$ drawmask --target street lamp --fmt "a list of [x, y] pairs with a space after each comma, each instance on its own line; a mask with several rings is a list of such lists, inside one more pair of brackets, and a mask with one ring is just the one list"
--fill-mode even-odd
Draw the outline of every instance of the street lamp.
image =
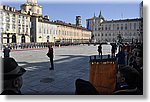
[[54, 48], [55, 46], [55, 36], [54, 38]]

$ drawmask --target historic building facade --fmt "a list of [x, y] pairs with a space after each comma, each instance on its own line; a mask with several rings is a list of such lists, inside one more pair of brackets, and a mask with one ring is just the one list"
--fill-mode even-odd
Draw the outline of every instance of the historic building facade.
[[32, 21], [31, 25], [32, 23], [31, 33], [33, 37], [32, 42], [50, 42], [61, 41], [69, 43], [88, 43], [91, 37], [91, 31], [90, 31], [83, 27], [79, 24], [77, 23], [81, 21], [78, 21], [76, 22], [77, 24], [66, 23], [62, 21], [49, 21], [48, 17], [47, 16], [43, 17], [35, 16], [31, 18], [31, 23]]
[[120, 35], [123, 39], [124, 42], [132, 42], [134, 40], [142, 41], [142, 36], [144, 35], [140, 32], [141, 20], [142, 22], [141, 18], [129, 19], [113, 20], [108, 21], [102, 16], [101, 11], [99, 15], [97, 18], [94, 14], [94, 17], [86, 20], [87, 24], [87, 29], [91, 30], [92, 32], [92, 36], [93, 42], [98, 42], [96, 43], [105, 42], [117, 42], [118, 38], [118, 35]]
[[14, 8], [15, 7], [10, 7], [6, 5], [0, 5], [0, 22], [1, 42], [4, 43], [21, 43], [30, 42], [30, 15], [28, 15], [28, 14], [21, 11], [21, 10], [19, 11]]
[[1, 37], [2, 43], [28, 43], [33, 42], [37, 43], [44, 42], [54, 42], [60, 40], [58, 41], [69, 42], [76, 42], [80, 43], [85, 42], [89, 42], [89, 41], [91, 37], [91, 31], [90, 31], [85, 28], [81, 26], [81, 16], [76, 16], [76, 24], [66, 23], [62, 21], [50, 21], [48, 16], [43, 16], [42, 11], [42, 6], [39, 5], [37, 1], [38, 0], [27, 0], [27, 2], [26, 3], [21, 5], [21, 10], [16, 10], [15, 8], [4, 5], [1, 5], [0, 19], [1, 21]]
[[[76, 24], [66, 23], [62, 21], [50, 21], [48, 16], [44, 16], [43, 17], [42, 12], [39, 13], [36, 11], [42, 11], [42, 6], [38, 5], [37, 0], [27, 0], [27, 3], [22, 5], [21, 8], [22, 9], [27, 12], [32, 13], [31, 18], [31, 42], [53, 42], [57, 41], [70, 42], [76, 42], [80, 43], [85, 42], [89, 42], [89, 40], [91, 37], [91, 31], [90, 31], [85, 28], [81, 26], [81, 16], [76, 16]], [[30, 6], [30, 10], [29, 8]]]

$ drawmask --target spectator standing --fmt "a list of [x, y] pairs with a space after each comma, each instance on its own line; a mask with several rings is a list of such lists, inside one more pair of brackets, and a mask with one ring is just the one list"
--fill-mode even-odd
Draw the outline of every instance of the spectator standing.
[[51, 45], [49, 46], [48, 47], [48, 51], [47, 55], [50, 59], [50, 61], [51, 65], [50, 70], [54, 70], [53, 55], [53, 49]]
[[114, 93], [114, 94], [121, 95], [142, 95], [143, 93], [143, 84], [142, 77], [139, 72], [135, 69], [129, 66], [123, 66], [125, 67], [121, 67], [118, 71], [117, 78], [117, 89]]
[[101, 55], [101, 60], [102, 58], [102, 48], [101, 44], [99, 44], [98, 48], [99, 58]]
[[5, 95], [21, 95], [21, 91], [20, 90], [22, 86], [23, 82], [22, 76], [26, 71], [25, 69], [19, 66], [18, 65], [16, 61], [12, 58], [10, 58], [6, 57], [8, 58], [4, 58], [2, 59], [3, 63], [2, 61], [3, 65], [3, 90], [2, 88], [3, 92], [0, 94]]
[[119, 67], [122, 66], [126, 65], [125, 64], [125, 53], [122, 46], [121, 48], [120, 46], [120, 51], [118, 53], [116, 57], [117, 57], [117, 59]]
[[4, 46], [4, 51], [3, 49], [4, 57], [4, 58], [9, 57], [10, 57], [10, 49], [6, 46]]
[[116, 48], [116, 44], [112, 44], [111, 46], [112, 46], [111, 50], [112, 58], [115, 57]]

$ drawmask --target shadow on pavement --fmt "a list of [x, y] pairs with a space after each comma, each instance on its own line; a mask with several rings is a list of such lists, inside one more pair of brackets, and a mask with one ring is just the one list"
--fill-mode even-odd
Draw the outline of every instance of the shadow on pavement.
[[89, 80], [89, 56], [77, 55], [58, 55], [61, 56], [68, 56], [62, 59], [54, 60], [54, 71], [49, 71], [50, 63], [49, 61], [45, 62], [37, 62], [33, 63], [27, 62], [19, 62], [18, 60], [18, 64], [22, 64], [21, 66], [25, 68], [27, 71], [24, 75], [23, 77], [24, 81], [24, 86], [23, 84], [22, 92], [25, 94], [45, 94], [52, 94], [56, 95], [61, 94], [66, 94], [70, 95], [74, 94], [75, 90], [75, 81], [78, 77], [79, 78], [86, 80]]

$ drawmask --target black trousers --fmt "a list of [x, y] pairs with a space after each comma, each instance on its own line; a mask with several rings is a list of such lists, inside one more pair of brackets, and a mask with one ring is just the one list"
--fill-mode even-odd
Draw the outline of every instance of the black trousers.
[[54, 68], [53, 57], [50, 57], [51, 68]]
[[99, 58], [100, 56], [102, 60], [102, 51], [98, 51], [99, 53]]

